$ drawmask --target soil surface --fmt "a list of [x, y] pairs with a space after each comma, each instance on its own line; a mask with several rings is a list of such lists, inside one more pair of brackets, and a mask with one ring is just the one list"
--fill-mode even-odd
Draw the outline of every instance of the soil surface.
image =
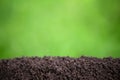
[[104, 58], [86, 57], [83, 56], [79, 58], [63, 57], [42, 57], [44, 58], [38, 57], [25, 57], [10, 59], [4, 59], [0, 60], [0, 80], [120, 80], [120, 58], [113, 58], [115, 59], [108, 57], [110, 58]]

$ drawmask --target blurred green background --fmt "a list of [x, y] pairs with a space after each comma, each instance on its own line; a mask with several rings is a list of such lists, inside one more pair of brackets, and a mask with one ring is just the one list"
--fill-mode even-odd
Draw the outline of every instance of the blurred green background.
[[102, 57], [106, 57], [110, 56], [115, 57], [120, 57], [120, 0], [0, 0], [0, 58], [9, 58], [25, 56], [63, 56], [78, 57], [82, 55], [87, 56]]

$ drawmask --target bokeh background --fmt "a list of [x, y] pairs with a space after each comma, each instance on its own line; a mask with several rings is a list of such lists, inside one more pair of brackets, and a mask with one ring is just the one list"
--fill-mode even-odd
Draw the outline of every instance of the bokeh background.
[[11, 58], [25, 56], [63, 56], [78, 57], [84, 55], [84, 56], [105, 57], [110, 57], [108, 56], [116, 57], [120, 57], [120, 0], [0, 0], [0, 58]]

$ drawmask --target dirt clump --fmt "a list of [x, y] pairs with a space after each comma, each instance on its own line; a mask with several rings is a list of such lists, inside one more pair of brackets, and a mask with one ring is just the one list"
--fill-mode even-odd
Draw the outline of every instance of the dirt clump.
[[108, 57], [110, 58], [104, 58], [86, 57], [83, 56], [79, 58], [63, 57], [29, 57], [25, 57], [10, 59], [4, 59], [0, 60], [0, 80], [120, 80], [120, 58], [113, 58], [115, 59]]

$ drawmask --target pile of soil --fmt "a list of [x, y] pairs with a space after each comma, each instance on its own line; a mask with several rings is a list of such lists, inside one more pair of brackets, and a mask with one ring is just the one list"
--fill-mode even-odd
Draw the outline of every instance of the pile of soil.
[[103, 59], [92, 57], [85, 57], [83, 56], [79, 58], [63, 57], [42, 57], [44, 58], [38, 57], [25, 57], [10, 59], [6, 59], [0, 60], [0, 80], [120, 80], [120, 58], [113, 58], [115, 59], [108, 57], [110, 58], [103, 58]]

